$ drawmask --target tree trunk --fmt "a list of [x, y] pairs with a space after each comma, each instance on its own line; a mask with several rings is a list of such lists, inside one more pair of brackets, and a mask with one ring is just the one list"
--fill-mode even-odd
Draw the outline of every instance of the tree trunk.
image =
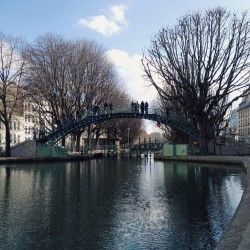
[[81, 144], [80, 146], [81, 140], [81, 133], [77, 133], [76, 136], [76, 148], [78, 148], [80, 152], [81, 148], [80, 149]]
[[11, 150], [10, 143], [11, 145], [10, 136], [10, 130], [8, 121], [5, 125], [6, 133], [5, 132], [6, 136], [6, 142], [5, 155], [6, 157], [10, 157], [11, 155]]
[[91, 125], [88, 125], [87, 136], [87, 142], [88, 148], [91, 147]]
[[208, 155], [208, 145], [207, 140], [206, 131], [205, 129], [201, 129], [200, 132], [199, 140], [200, 154], [203, 155]]

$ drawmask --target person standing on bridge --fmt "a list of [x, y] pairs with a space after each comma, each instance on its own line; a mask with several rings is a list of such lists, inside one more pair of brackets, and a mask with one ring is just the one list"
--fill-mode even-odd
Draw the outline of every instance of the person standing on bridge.
[[145, 105], [145, 113], [148, 114], [148, 104], [146, 100]]
[[144, 113], [144, 102], [142, 101], [140, 105], [141, 112], [142, 116]]
[[79, 110], [76, 110], [76, 114], [75, 119], [76, 121], [80, 120]]
[[134, 113], [135, 113], [135, 105], [133, 101], [131, 103], [131, 112]]
[[109, 105], [110, 112], [112, 115], [113, 107], [113, 103], [111, 101]]
[[105, 100], [103, 105], [104, 109], [104, 113], [106, 114], [107, 112], [108, 105], [106, 101]]
[[139, 113], [139, 110], [140, 106], [138, 102], [138, 100], [135, 105], [135, 113]]
[[85, 118], [87, 114], [87, 110], [85, 106], [83, 106], [80, 111], [81, 120], [82, 119], [84, 119]]

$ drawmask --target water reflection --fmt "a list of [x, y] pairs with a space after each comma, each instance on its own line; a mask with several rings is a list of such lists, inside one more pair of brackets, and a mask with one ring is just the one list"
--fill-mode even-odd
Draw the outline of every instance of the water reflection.
[[0, 245], [5, 249], [132, 249], [213, 249], [225, 230], [236, 209], [242, 195], [245, 182], [245, 175], [240, 168], [214, 166], [208, 165], [149, 161], [133, 159], [98, 159], [82, 162], [39, 163], [26, 165], [11, 165], [0, 167]]

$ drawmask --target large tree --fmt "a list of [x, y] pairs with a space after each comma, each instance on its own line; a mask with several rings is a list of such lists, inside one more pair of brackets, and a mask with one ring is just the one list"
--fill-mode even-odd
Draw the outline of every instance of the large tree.
[[100, 102], [103, 97], [108, 95], [109, 91], [111, 91], [115, 81], [114, 80], [113, 66], [106, 60], [105, 51], [102, 46], [92, 41], [81, 39], [83, 40], [71, 41], [65, 40], [62, 36], [53, 34], [46, 34], [37, 38], [34, 44], [30, 45], [28, 51], [30, 63], [29, 76], [31, 80], [33, 88], [33, 102], [39, 106], [39, 118], [38, 123], [41, 123], [40, 119], [47, 119], [47, 124], [53, 128], [57, 121], [65, 122], [71, 115], [75, 115], [83, 106], [90, 110], [96, 102]]
[[[96, 104], [102, 107], [105, 100], [108, 103], [113, 102], [114, 108], [124, 103], [128, 98], [119, 78], [114, 64], [108, 57], [106, 51], [103, 46], [94, 41], [84, 39], [70, 40], [65, 40], [62, 36], [53, 34], [46, 34], [37, 38], [34, 44], [31, 44], [27, 52], [30, 64], [29, 75], [33, 88], [32, 94], [33, 102], [37, 104], [38, 114], [38, 124], [41, 124], [41, 120], [47, 120], [46, 122], [52, 129], [58, 119], [63, 122], [71, 115], [75, 116], [84, 106], [90, 112]], [[80, 139], [82, 132], [86, 129], [89, 141], [91, 137], [91, 131], [95, 133], [96, 142], [102, 133], [106, 131], [105, 124], [95, 124], [95, 130], [88, 128], [82, 128], [74, 132], [72, 135], [76, 142], [76, 146], [80, 147]]]
[[13, 114], [21, 116], [23, 115], [23, 103], [24, 97], [26, 93], [27, 85], [25, 80], [26, 64], [27, 64], [26, 59], [24, 52], [25, 44], [22, 39], [6, 35], [0, 32], [0, 120], [3, 124], [5, 128], [5, 156], [8, 157], [11, 155], [11, 151], [10, 146], [11, 142], [10, 131], [10, 125]]
[[177, 102], [184, 110], [183, 114], [192, 119], [196, 123], [199, 134], [199, 143], [202, 154], [208, 154], [207, 143], [212, 130], [210, 129], [222, 124], [225, 116], [232, 105], [236, 101], [247, 94], [249, 89], [249, 67], [250, 45], [250, 24], [248, 16], [246, 12], [239, 14], [234, 13], [232, 14], [225, 9], [218, 7], [219, 8], [209, 10], [204, 13], [198, 12], [189, 14], [178, 20], [177, 26], [164, 28], [159, 31], [143, 59], [143, 65], [146, 78], [156, 87], [161, 98], [169, 102]]

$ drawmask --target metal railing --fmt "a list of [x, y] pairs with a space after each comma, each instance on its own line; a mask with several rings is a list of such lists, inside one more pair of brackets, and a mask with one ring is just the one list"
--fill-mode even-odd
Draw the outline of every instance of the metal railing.
[[[134, 111], [130, 106], [119, 106], [117, 107], [116, 107], [111, 110], [107, 109], [108, 110], [101, 109], [97, 111], [89, 110], [88, 110], [84, 113], [70, 119], [69, 118], [63, 121], [61, 121], [61, 124], [56, 128], [58, 129], [62, 129], [73, 124], [73, 123], [93, 117], [102, 115], [113, 114], [118, 114], [123, 113], [132, 114], [147, 115], [147, 114], [151, 115], [153, 114], [159, 116], [159, 122], [164, 122], [166, 119], [176, 123], [182, 124], [185, 126], [194, 127], [194, 122], [190, 119], [171, 111], [171, 110], [167, 113], [156, 107], [149, 108], [146, 112], [146, 110], [141, 111], [141, 110]], [[46, 130], [48, 131], [44, 131], [45, 135], [45, 136], [56, 131], [50, 130]]]
[[121, 118], [136, 118], [152, 120], [174, 127], [181, 130], [186, 133], [194, 137], [197, 136], [196, 130], [193, 121], [185, 117], [175, 113], [171, 111], [165, 113], [161, 110], [154, 107], [147, 110], [138, 110], [136, 111], [129, 106], [120, 106], [109, 110], [105, 110], [101, 109], [96, 111], [90, 110], [84, 114], [80, 114], [76, 117], [71, 118], [61, 122], [58, 126], [56, 131], [49, 131], [47, 132], [43, 131], [44, 138], [47, 137], [47, 141], [46, 143], [50, 144], [57, 141], [60, 138], [83, 126], [93, 123], [100, 122], [108, 119]]

